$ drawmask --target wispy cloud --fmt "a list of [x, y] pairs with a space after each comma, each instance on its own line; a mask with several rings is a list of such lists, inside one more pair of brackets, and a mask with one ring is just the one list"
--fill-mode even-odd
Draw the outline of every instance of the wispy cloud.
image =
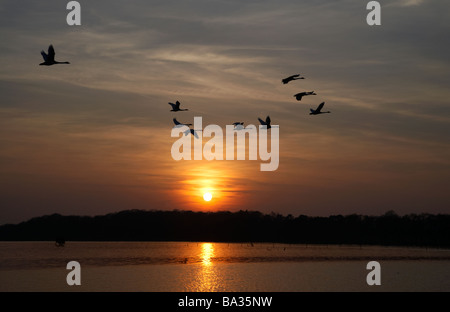
[[426, 1], [424, 0], [400, 0], [398, 1], [401, 7], [402, 6], [406, 7], [410, 6], [417, 6], [422, 4]]

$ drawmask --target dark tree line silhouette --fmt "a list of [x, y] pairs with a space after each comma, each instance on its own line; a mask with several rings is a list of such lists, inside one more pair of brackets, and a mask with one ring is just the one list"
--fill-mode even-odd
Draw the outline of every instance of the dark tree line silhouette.
[[302, 215], [296, 217], [277, 214], [265, 214], [256, 211], [220, 212], [163, 211], [128, 210], [101, 216], [65, 216], [54, 214], [35, 218], [15, 225], [9, 224], [0, 226], [0, 241], [53, 241], [58, 238], [63, 238], [67, 241], [200, 241], [223, 242], [264, 242], [314, 244], [346, 244], [398, 246], [424, 246], [450, 248], [450, 214], [412, 214], [400, 216], [390, 211], [381, 216], [347, 215], [335, 215], [327, 217], [313, 217]]

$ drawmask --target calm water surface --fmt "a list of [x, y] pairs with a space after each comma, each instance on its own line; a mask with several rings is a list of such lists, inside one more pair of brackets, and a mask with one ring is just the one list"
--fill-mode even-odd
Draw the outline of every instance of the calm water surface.
[[[68, 242], [65, 247], [57, 247], [51, 242], [0, 242], [0, 291], [173, 291], [307, 291], [450, 291], [450, 250], [434, 249], [363, 246], [334, 246], [266, 244], [245, 244], [174, 242]], [[382, 286], [370, 286], [366, 282], [366, 263], [373, 260], [381, 263]], [[68, 286], [66, 282], [66, 264], [73, 259], [81, 264], [81, 286]]]

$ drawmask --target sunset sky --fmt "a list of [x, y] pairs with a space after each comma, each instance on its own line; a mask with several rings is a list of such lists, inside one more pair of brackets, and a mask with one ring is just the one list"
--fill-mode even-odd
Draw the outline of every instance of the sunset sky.
[[[229, 1], [223, 0], [159, 1], [81, 1], [81, 26], [67, 26], [66, 1], [47, 0], [31, 1], [0, 0], [0, 224], [15, 223], [46, 214], [95, 215], [130, 209], [217, 211], [257, 210], [266, 213], [320, 216], [351, 213], [379, 215], [394, 209], [398, 214], [417, 213], [450, 213], [450, 40], [450, 7], [447, 0], [402, 0], [380, 1], [382, 8], [382, 26], [367, 26], [366, 0], [306, 0]], [[268, 115], [279, 128], [280, 165], [277, 171], [260, 172], [261, 161], [174, 161], [171, 156], [173, 118], [192, 124], [195, 116], [203, 117], [203, 125], [216, 124], [223, 127], [236, 121], [256, 125]], [[70, 61], [70, 65], [41, 66], [41, 50], [47, 50], [49, 44], [54, 44], [57, 61]], [[309, 109], [316, 107], [322, 101], [331, 114], [309, 116]], [[190, 111], [173, 113], [168, 103], [177, 100]], [[283, 85], [280, 79], [298, 73], [307, 78]], [[313, 90], [318, 94], [297, 102], [293, 94]], [[206, 191], [214, 196], [208, 203], [202, 199]]]

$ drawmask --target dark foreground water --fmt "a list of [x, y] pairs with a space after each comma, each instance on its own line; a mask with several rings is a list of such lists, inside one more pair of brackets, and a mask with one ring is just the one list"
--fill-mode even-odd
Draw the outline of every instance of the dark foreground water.
[[[317, 246], [270, 244], [249, 244], [162, 242], [68, 242], [65, 247], [56, 247], [53, 242], [0, 242], [0, 291], [147, 291], [158, 292], [199, 291], [291, 292], [306, 291], [450, 291], [450, 250], [365, 246]], [[66, 268], [68, 261], [78, 261], [81, 266], [81, 286], [69, 286], [65, 279], [69, 272]], [[378, 261], [381, 266], [381, 286], [368, 286], [366, 280], [369, 270], [365, 267], [369, 261]]]

